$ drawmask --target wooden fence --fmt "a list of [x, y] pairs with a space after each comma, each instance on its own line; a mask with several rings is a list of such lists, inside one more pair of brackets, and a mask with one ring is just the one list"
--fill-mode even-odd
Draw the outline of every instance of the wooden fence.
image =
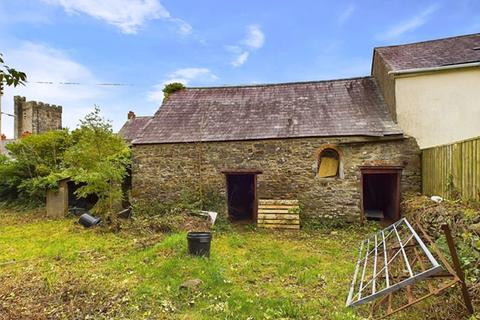
[[466, 200], [475, 200], [480, 201], [480, 137], [475, 138], [447, 145], [429, 148], [422, 150], [422, 187], [424, 195], [438, 195], [443, 197], [452, 199], [458, 196]]

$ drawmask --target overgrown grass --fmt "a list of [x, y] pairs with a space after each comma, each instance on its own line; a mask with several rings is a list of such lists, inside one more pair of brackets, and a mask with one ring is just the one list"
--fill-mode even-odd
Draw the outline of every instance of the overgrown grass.
[[[84, 230], [71, 219], [47, 221], [38, 217], [42, 214], [16, 214], [0, 212], [0, 290], [0, 319], [62, 318], [167, 319], [360, 319], [365, 310], [347, 309], [344, 304], [356, 260], [357, 244], [370, 230], [362, 228], [339, 229], [333, 233], [314, 231], [289, 232], [267, 231], [234, 228], [214, 234], [210, 259], [190, 257], [187, 253], [185, 233], [164, 234], [142, 238], [130, 233], [115, 234], [98, 229]], [[200, 279], [202, 283], [197, 290], [180, 289], [180, 285], [188, 279]], [[422, 314], [420, 309], [398, 318], [405, 319]]]

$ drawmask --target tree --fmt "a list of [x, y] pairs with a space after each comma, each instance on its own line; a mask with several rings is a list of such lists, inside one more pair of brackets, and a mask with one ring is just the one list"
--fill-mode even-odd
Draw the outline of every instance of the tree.
[[0, 201], [6, 201], [28, 203], [40, 205], [45, 201], [45, 190], [57, 187], [58, 180], [68, 177], [80, 186], [75, 192], [78, 198], [83, 198], [93, 194], [97, 195], [99, 200], [93, 209], [94, 212], [107, 218], [112, 216], [123, 195], [121, 187], [123, 180], [127, 174], [127, 168], [130, 163], [130, 149], [124, 140], [112, 131], [111, 124], [100, 116], [100, 109], [95, 106], [95, 110], [80, 121], [80, 126], [72, 132], [61, 130], [27, 136], [7, 145], [10, 158], [0, 156]]
[[4, 85], [10, 86], [14, 86], [14, 87], [20, 84], [25, 84], [27, 78], [25, 73], [17, 70], [6, 65], [3, 59], [3, 56], [0, 52], [0, 96], [1, 94], [2, 96], [3, 92]]
[[1, 98], [3, 94], [4, 85], [11, 86], [16, 86], [20, 84], [24, 84], [27, 78], [25, 73], [18, 71], [13, 68], [11, 68], [4, 63], [3, 56], [0, 52], [0, 140], [2, 135], [2, 126], [1, 117], [2, 113], [1, 102]]
[[99, 108], [95, 105], [95, 110], [80, 121], [80, 127], [72, 132], [73, 145], [65, 152], [63, 159], [64, 166], [67, 168], [66, 173], [75, 182], [82, 185], [76, 192], [76, 196], [85, 197], [91, 194], [96, 194], [99, 198], [99, 200], [94, 208], [95, 212], [106, 217], [111, 217], [114, 212], [116, 205], [120, 203], [123, 195], [121, 185], [127, 174], [127, 168], [130, 163], [130, 149], [123, 139], [117, 135], [113, 133], [110, 122], [101, 117]]
[[38, 204], [43, 202], [46, 189], [56, 187], [58, 179], [65, 177], [63, 173], [64, 167], [62, 161], [63, 153], [72, 144], [70, 133], [66, 130], [59, 130], [37, 135], [32, 135], [25, 137], [7, 145], [10, 158], [4, 157], [0, 164], [0, 200], [16, 200]]

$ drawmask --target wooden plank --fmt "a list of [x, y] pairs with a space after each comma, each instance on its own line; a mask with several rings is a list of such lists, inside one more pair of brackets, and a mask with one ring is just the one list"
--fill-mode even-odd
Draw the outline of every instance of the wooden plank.
[[465, 157], [466, 149], [464, 144], [462, 144], [462, 156], [463, 154], [462, 161], [462, 183], [461, 190], [462, 196], [463, 198], [464, 191], [466, 188], [466, 172], [468, 168], [467, 167], [467, 163]]
[[467, 144], [462, 144], [463, 156], [463, 166], [464, 170], [463, 171], [463, 175], [462, 180], [463, 178], [463, 186], [461, 191], [462, 197], [463, 199], [467, 199], [468, 180], [470, 165], [469, 167], [468, 154], [468, 148]]
[[260, 214], [256, 217], [259, 219], [272, 219], [291, 220], [300, 219], [299, 215], [297, 214]]
[[475, 192], [475, 179], [476, 181], [475, 174], [475, 154], [474, 149], [475, 145], [474, 141], [469, 141], [469, 155], [470, 159], [469, 160], [469, 164], [471, 168], [470, 173], [470, 186], [468, 194], [469, 199], [474, 199], [475, 197], [474, 190]]
[[480, 199], [480, 184], [479, 186], [480, 178], [480, 163], [479, 165], [480, 157], [480, 149], [479, 147], [480, 143], [480, 139], [475, 141], [474, 142], [472, 146], [473, 150], [473, 161], [472, 159], [474, 169], [474, 173], [473, 192], [473, 199], [478, 200]]
[[337, 175], [339, 164], [339, 160], [334, 158], [328, 157], [322, 157], [320, 160], [320, 167], [318, 171], [318, 176], [321, 177], [333, 177]]
[[283, 225], [265, 224], [258, 224], [257, 226], [261, 228], [272, 229], [293, 229], [297, 230], [300, 229], [300, 225]]
[[414, 300], [412, 292], [412, 286], [408, 285], [406, 288], [407, 295], [408, 299], [408, 303], [410, 303], [411, 304]]
[[295, 219], [299, 219], [299, 215], [297, 214], [258, 214], [258, 219]]
[[260, 224], [289, 224], [293, 225], [300, 224], [300, 222], [297, 218], [297, 220], [288, 219], [290, 220], [272, 219], [259, 219], [257, 223]]
[[287, 213], [292, 212], [292, 210], [287, 208], [283, 209], [265, 209], [261, 206], [259, 206], [259, 214], [260, 212], [265, 213]]
[[280, 200], [264, 199], [259, 199], [258, 201], [259, 205], [284, 205], [282, 204], [289, 205], [298, 205], [298, 200], [284, 200], [278, 199]]
[[454, 267], [456, 276], [460, 279], [462, 293], [465, 305], [470, 315], [474, 315], [474, 311], [470, 296], [465, 281], [464, 273], [461, 266], [455, 246], [453, 238], [451, 234], [451, 230], [447, 224], [443, 224], [441, 227], [444, 233]]
[[477, 199], [478, 189], [477, 178], [480, 173], [478, 171], [478, 167], [476, 164], [477, 160], [477, 156], [480, 151], [479, 149], [478, 151], [478, 146], [477, 141], [472, 141], [472, 169], [473, 167], [472, 174], [472, 199]]
[[260, 203], [259, 208], [266, 209], [295, 209], [300, 207], [297, 205], [275, 205], [261, 204]]

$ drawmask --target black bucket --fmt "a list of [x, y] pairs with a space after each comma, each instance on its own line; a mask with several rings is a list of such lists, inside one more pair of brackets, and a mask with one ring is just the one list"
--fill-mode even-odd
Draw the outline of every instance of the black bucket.
[[101, 219], [99, 218], [94, 217], [86, 213], [84, 214], [82, 214], [79, 219], [79, 223], [83, 226], [87, 228], [97, 225], [101, 222]]
[[188, 246], [188, 250], [191, 255], [209, 257], [210, 255], [210, 248], [212, 236], [211, 232], [190, 232], [187, 234]]

